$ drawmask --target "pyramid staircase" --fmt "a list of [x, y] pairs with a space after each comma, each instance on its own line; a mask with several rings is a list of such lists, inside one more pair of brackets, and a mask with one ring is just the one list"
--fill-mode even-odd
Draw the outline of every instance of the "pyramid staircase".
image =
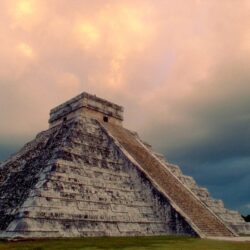
[[129, 155], [133, 157], [137, 164], [153, 181], [169, 199], [174, 207], [179, 210], [196, 230], [198, 234], [202, 237], [226, 236], [231, 237], [235, 235], [235, 233], [223, 223], [221, 219], [217, 217], [214, 213], [201, 203], [178, 179], [153, 155], [150, 152], [129, 130], [122, 128], [124, 127], [102, 123], [109, 132], [119, 143]]

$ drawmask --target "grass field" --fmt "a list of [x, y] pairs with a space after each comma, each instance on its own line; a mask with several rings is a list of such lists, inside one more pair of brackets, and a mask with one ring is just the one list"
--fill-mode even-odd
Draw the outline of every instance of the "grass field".
[[20, 242], [6, 242], [0, 241], [0, 250], [12, 250], [16, 249], [21, 250], [49, 250], [47, 249], [56, 250], [98, 250], [113, 249], [136, 250], [161, 250], [165, 249], [174, 250], [250, 250], [250, 242], [228, 242], [224, 241], [204, 240], [196, 238], [179, 237], [167, 236], [163, 236], [159, 237], [124, 237], [110, 238], [106, 237], [98, 238], [65, 239], [49, 240], [22, 241]]

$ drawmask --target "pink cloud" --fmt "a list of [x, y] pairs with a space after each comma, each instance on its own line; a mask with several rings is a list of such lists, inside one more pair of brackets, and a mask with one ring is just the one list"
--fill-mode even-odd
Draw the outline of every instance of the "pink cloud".
[[[173, 123], [190, 122], [190, 117], [182, 112], [186, 106], [200, 99], [207, 100], [208, 96], [221, 98], [225, 95], [224, 84], [219, 82], [221, 76], [218, 72], [231, 65], [243, 58], [245, 63], [249, 65], [250, 52], [248, 42], [250, 36], [249, 25], [250, 21], [248, 1], [181, 1], [108, 1], [104, 2], [68, 1], [15, 0], [3, 2], [0, 12], [1, 19], [0, 26], [1, 31], [0, 60], [0, 102], [3, 121], [0, 125], [0, 135], [30, 133], [46, 128], [49, 108], [82, 91], [88, 91], [123, 105], [127, 109], [126, 125], [144, 130], [151, 126], [150, 120], [161, 123], [171, 122]], [[229, 89], [241, 88], [244, 83], [238, 81], [237, 86], [233, 84]], [[140, 113], [141, 119], [135, 119]]]

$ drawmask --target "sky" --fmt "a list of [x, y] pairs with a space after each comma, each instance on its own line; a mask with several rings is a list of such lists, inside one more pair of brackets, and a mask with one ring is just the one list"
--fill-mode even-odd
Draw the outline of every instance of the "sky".
[[155, 150], [165, 155], [167, 160], [180, 165], [184, 173], [193, 176], [199, 185], [207, 187], [215, 198], [223, 199], [228, 208], [235, 209], [244, 214], [250, 214], [250, 49], [250, 0], [118, 0], [72, 0], [0, 0], [0, 161], [4, 160], [39, 132], [48, 128], [48, 115], [51, 108], [84, 91], [91, 93], [124, 106], [125, 110], [124, 126], [138, 132], [142, 139], [153, 145]]

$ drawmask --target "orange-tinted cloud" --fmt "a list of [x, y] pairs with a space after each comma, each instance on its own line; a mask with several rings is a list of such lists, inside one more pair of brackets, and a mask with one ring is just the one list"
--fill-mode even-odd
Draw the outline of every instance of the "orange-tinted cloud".
[[25, 43], [20, 43], [17, 48], [18, 48], [18, 51], [23, 55], [29, 58], [32, 58], [34, 55], [33, 49], [27, 44]]
[[[34, 111], [22, 109], [30, 117], [34, 116], [32, 120], [39, 119], [41, 125], [33, 129], [38, 130], [46, 126], [47, 117], [35, 116], [37, 110], [47, 110], [73, 94], [85, 90], [118, 102], [127, 107], [129, 117], [127, 123], [142, 129], [146, 129], [149, 120], [159, 120], [158, 114], [163, 114], [164, 122], [171, 120], [177, 122], [184, 117], [182, 113], [178, 113], [183, 104], [194, 100], [200, 95], [206, 99], [207, 91], [200, 93], [200, 89], [208, 89], [215, 84], [215, 75], [219, 68], [227, 67], [227, 64], [242, 58], [247, 62], [250, 55], [249, 45], [249, 1], [220, 1], [152, 1], [152, 0], [92, 2], [82, 1], [14, 0], [2, 2], [0, 27], [1, 31], [0, 85], [10, 82], [11, 87], [20, 86], [27, 89], [26, 95], [38, 99], [42, 90], [47, 101], [39, 102], [34, 107]], [[142, 121], [133, 122], [138, 112], [145, 108], [152, 111], [150, 115], [143, 114]], [[1, 134], [12, 133], [1, 125], [0, 130]], [[216, 95], [224, 95], [223, 91], [218, 87]], [[17, 90], [13, 97], [18, 99], [21, 94]], [[5, 90], [1, 90], [2, 95], [6, 95]], [[32, 85], [32, 93], [28, 87]], [[9, 118], [6, 112], [5, 119]], [[17, 108], [16, 112], [21, 113]]]

